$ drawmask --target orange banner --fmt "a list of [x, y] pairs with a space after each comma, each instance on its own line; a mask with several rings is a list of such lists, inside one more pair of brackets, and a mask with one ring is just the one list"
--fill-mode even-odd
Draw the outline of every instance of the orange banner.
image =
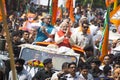
[[56, 21], [57, 15], [58, 4], [58, 0], [52, 0], [52, 25], [54, 25]]

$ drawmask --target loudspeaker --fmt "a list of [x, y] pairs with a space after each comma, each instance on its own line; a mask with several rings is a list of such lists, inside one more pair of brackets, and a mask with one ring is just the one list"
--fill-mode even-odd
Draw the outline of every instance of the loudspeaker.
[[6, 40], [4, 39], [0, 39], [0, 50], [3, 51], [5, 50], [5, 46]]

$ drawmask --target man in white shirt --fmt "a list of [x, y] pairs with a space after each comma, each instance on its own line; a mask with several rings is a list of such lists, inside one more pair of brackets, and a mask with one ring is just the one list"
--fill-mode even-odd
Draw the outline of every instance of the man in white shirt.
[[88, 72], [88, 66], [84, 64], [85, 65], [82, 65], [79, 77], [79, 80], [94, 80], [92, 75], [89, 73]]
[[76, 74], [76, 67], [77, 67], [75, 62], [71, 62], [71, 64], [70, 62], [68, 66], [69, 72], [70, 73], [66, 75], [66, 80], [80, 80], [79, 77], [80, 76]]
[[68, 62], [64, 62], [62, 65], [62, 70], [53, 74], [51, 78], [51, 80], [60, 80], [66, 77], [65, 76], [67, 73], [68, 75], [68, 65], [69, 63]]
[[79, 46], [83, 49], [85, 48], [83, 47], [89, 46], [93, 46], [93, 40], [92, 35], [88, 34], [87, 32], [89, 27], [89, 23], [87, 19], [85, 18], [81, 20], [80, 23], [80, 27], [82, 28], [81, 32], [79, 29], [77, 33], [76, 31], [74, 35], [74, 32], [71, 36], [71, 40], [72, 39], [74, 44]]
[[[16, 59], [15, 61], [15, 65], [17, 74], [16, 78], [18, 79], [16, 80], [32, 80], [32, 77], [30, 73], [24, 69], [23, 65], [25, 61], [22, 59]], [[9, 79], [7, 80], [13, 80], [12, 73], [12, 71], [10, 71], [9, 74]]]

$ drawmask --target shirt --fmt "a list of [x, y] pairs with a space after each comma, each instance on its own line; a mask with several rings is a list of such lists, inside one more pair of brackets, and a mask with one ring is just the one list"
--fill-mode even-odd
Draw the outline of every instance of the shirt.
[[38, 42], [42, 42], [43, 41], [48, 42], [52, 41], [52, 38], [47, 37], [42, 31], [41, 27], [44, 27], [42, 26], [46, 27], [46, 32], [49, 34], [54, 35], [56, 31], [54, 27], [51, 25], [45, 25], [45, 23], [44, 23], [40, 21], [41, 22], [35, 23], [33, 23], [32, 22], [31, 27], [37, 30], [37, 33], [35, 41]]
[[[41, 28], [39, 27], [37, 30], [36, 40], [34, 41], [39, 42], [41, 42], [46, 40], [47, 39], [49, 38], [43, 33]], [[53, 26], [51, 25], [47, 25], [46, 27], [45, 25], [47, 33], [51, 34], [55, 34], [55, 30]]]
[[42, 69], [38, 71], [33, 78], [33, 80], [44, 80], [48, 78], [51, 78], [53, 73], [55, 72], [51, 70], [50, 72], [49, 70], [49, 72], [44, 69]]
[[65, 75], [67, 76], [66, 80], [80, 80], [78, 75], [76, 74], [74, 77], [70, 74]]
[[[61, 30], [59, 30], [55, 35], [55, 42], [57, 43], [59, 47], [64, 46], [71, 48], [72, 42], [68, 37], [64, 37], [65, 33]], [[70, 34], [71, 36], [71, 33]]]
[[[92, 75], [88, 73], [87, 78], [87, 80], [94, 80]], [[86, 80], [81, 73], [79, 76], [79, 80]]]
[[83, 34], [83, 32], [78, 32], [80, 31], [76, 32], [75, 34], [71, 35], [71, 37], [74, 43], [75, 44], [81, 47], [82, 48], [84, 48], [86, 46], [93, 46], [93, 40], [92, 35], [88, 34]]
[[[24, 69], [19, 73], [18, 73], [16, 77], [17, 77], [17, 80], [32, 80], [31, 74], [27, 71]], [[9, 79], [7, 80], [13, 80], [12, 73], [12, 71], [10, 71], [9, 75]]]

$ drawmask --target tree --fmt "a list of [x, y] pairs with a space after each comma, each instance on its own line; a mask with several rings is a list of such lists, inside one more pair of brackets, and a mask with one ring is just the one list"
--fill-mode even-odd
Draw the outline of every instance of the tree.
[[94, 8], [94, 7], [97, 8], [95, 7], [100, 8], [105, 8], [105, 1], [103, 0], [76, 0], [76, 4], [79, 5], [83, 6], [87, 6], [87, 4], [91, 4], [91, 7]]

